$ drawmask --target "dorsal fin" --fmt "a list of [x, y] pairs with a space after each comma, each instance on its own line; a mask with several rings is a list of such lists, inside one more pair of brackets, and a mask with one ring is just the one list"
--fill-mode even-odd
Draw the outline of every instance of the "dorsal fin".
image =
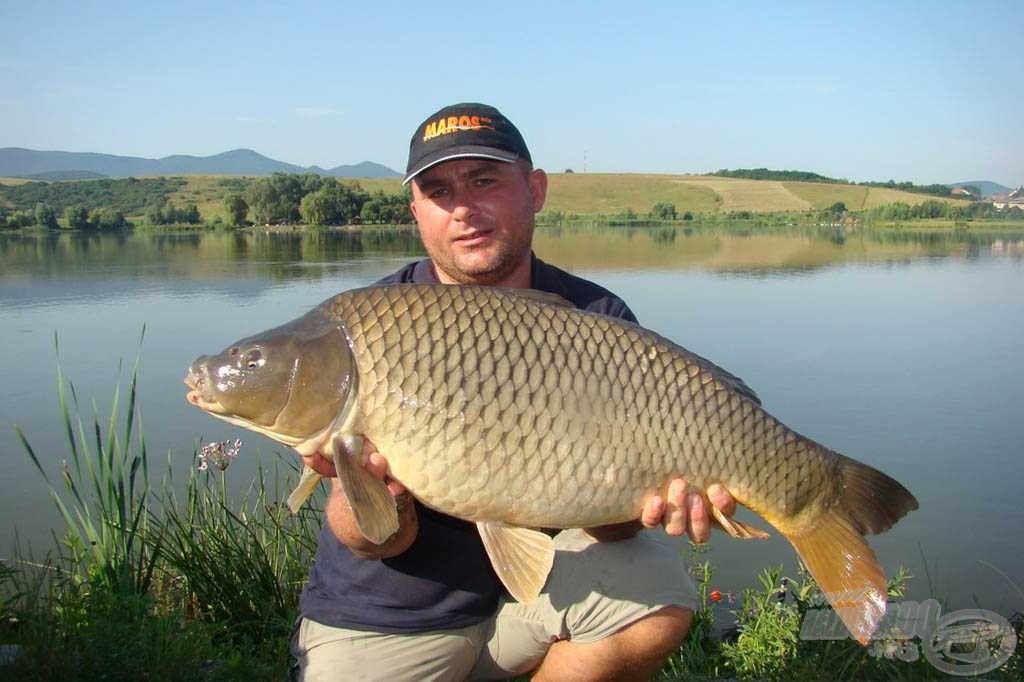
[[558, 307], [577, 308], [574, 304], [557, 294], [533, 289], [527, 289], [503, 287], [499, 289], [504, 294], [517, 296], [535, 301], [541, 303]]

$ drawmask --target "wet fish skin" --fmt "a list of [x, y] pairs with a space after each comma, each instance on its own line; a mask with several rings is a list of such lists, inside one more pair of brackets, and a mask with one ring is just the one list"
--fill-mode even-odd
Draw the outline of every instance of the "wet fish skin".
[[[647, 496], [664, 492], [669, 480], [680, 475], [700, 489], [721, 482], [739, 502], [760, 514], [790, 540], [826, 592], [844, 595], [836, 610], [859, 640], [866, 642], [885, 609], [885, 578], [862, 534], [885, 530], [918, 503], [904, 487], [884, 474], [828, 449], [786, 427], [762, 409], [755, 394], [735, 376], [653, 332], [617, 319], [584, 312], [551, 295], [486, 287], [401, 285], [358, 290], [338, 295], [290, 325], [311, 337], [332, 326], [342, 329], [352, 361], [320, 361], [336, 367], [352, 366], [357, 376], [320, 376], [334, 396], [340, 384], [355, 392], [352, 406], [332, 424], [304, 424], [307, 437], [290, 435], [296, 449], [332, 451], [338, 457], [358, 451], [356, 437], [368, 437], [387, 458], [392, 474], [426, 504], [450, 515], [477, 522], [500, 575], [505, 578], [492, 550], [487, 527], [586, 527], [637, 519]], [[363, 523], [373, 526], [388, 501], [380, 497], [366, 501]], [[230, 413], [230, 390], [214, 396], [207, 383], [203, 399]], [[719, 517], [733, 535], [751, 537], [755, 530]], [[256, 429], [273, 436], [289, 427], [280, 419]], [[274, 347], [258, 335], [254, 338], [265, 356], [275, 356]], [[210, 374], [213, 357], [191, 372]], [[244, 425], [248, 416], [233, 411], [231, 418]], [[346, 490], [358, 496], [364, 488], [358, 482]], [[314, 380], [298, 394], [319, 391]], [[307, 346], [306, 365], [318, 362]], [[350, 440], [334, 447], [338, 435]]]

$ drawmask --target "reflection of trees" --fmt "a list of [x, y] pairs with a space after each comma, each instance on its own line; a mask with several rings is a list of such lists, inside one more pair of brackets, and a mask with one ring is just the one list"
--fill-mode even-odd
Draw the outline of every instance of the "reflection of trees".
[[[20, 233], [0, 236], [0, 277], [30, 275], [56, 279], [106, 277], [130, 263], [136, 278], [218, 279], [226, 276], [279, 280], [320, 278], [333, 264], [379, 257], [421, 257], [424, 253], [415, 228], [364, 226], [359, 229], [340, 229], [142, 232], [126, 233]], [[801, 271], [846, 262], [867, 262], [927, 256], [968, 256], [991, 250], [994, 244], [1020, 241], [1020, 232], [982, 232], [978, 230], [913, 230], [899, 229], [844, 231], [842, 227], [826, 228], [785, 226], [760, 228], [746, 224], [735, 225], [632, 227], [566, 225], [537, 229], [535, 247], [540, 257], [572, 270], [691, 268], [723, 272], [776, 272]]]
[[212, 231], [87, 233], [83, 232], [67, 233], [13, 234], [0, 237], [0, 275], [30, 275], [55, 277], [102, 277], [128, 262], [138, 269], [137, 276], [146, 278], [181, 277], [200, 279], [222, 277], [227, 264], [236, 275], [277, 279], [320, 277], [322, 268], [295, 267], [312, 263], [329, 264], [375, 256], [419, 256], [424, 254], [416, 232], [413, 228], [377, 226], [371, 229], [280, 231]]

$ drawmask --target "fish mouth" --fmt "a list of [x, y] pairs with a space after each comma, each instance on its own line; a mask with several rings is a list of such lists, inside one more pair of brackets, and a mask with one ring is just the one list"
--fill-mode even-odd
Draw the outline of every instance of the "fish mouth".
[[191, 404], [196, 406], [205, 411], [217, 414], [226, 414], [228, 411], [220, 402], [204, 394], [204, 389], [209, 385], [202, 372], [197, 372], [194, 367], [190, 367], [183, 380], [186, 386], [190, 389], [186, 395], [186, 401]]

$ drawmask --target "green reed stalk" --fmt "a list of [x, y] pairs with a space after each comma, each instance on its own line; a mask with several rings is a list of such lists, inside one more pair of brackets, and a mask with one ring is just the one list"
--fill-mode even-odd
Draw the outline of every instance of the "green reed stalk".
[[149, 513], [149, 487], [147, 454], [141, 427], [136, 428], [136, 407], [139, 361], [137, 357], [129, 382], [122, 434], [118, 435], [121, 387], [120, 378], [115, 390], [105, 430], [97, 406], [93, 402], [91, 423], [87, 426], [73, 383], [65, 379], [60, 363], [59, 342], [55, 334], [55, 348], [57, 352], [57, 386], [59, 406], [72, 464], [62, 460], [61, 475], [63, 491], [51, 481], [41, 461], [22, 430], [16, 424], [14, 429], [27, 454], [48, 485], [50, 494], [68, 528], [64, 540], [74, 554], [83, 580], [88, 579], [95, 585], [117, 592], [145, 594], [151, 585], [157, 553], [146, 541]]

